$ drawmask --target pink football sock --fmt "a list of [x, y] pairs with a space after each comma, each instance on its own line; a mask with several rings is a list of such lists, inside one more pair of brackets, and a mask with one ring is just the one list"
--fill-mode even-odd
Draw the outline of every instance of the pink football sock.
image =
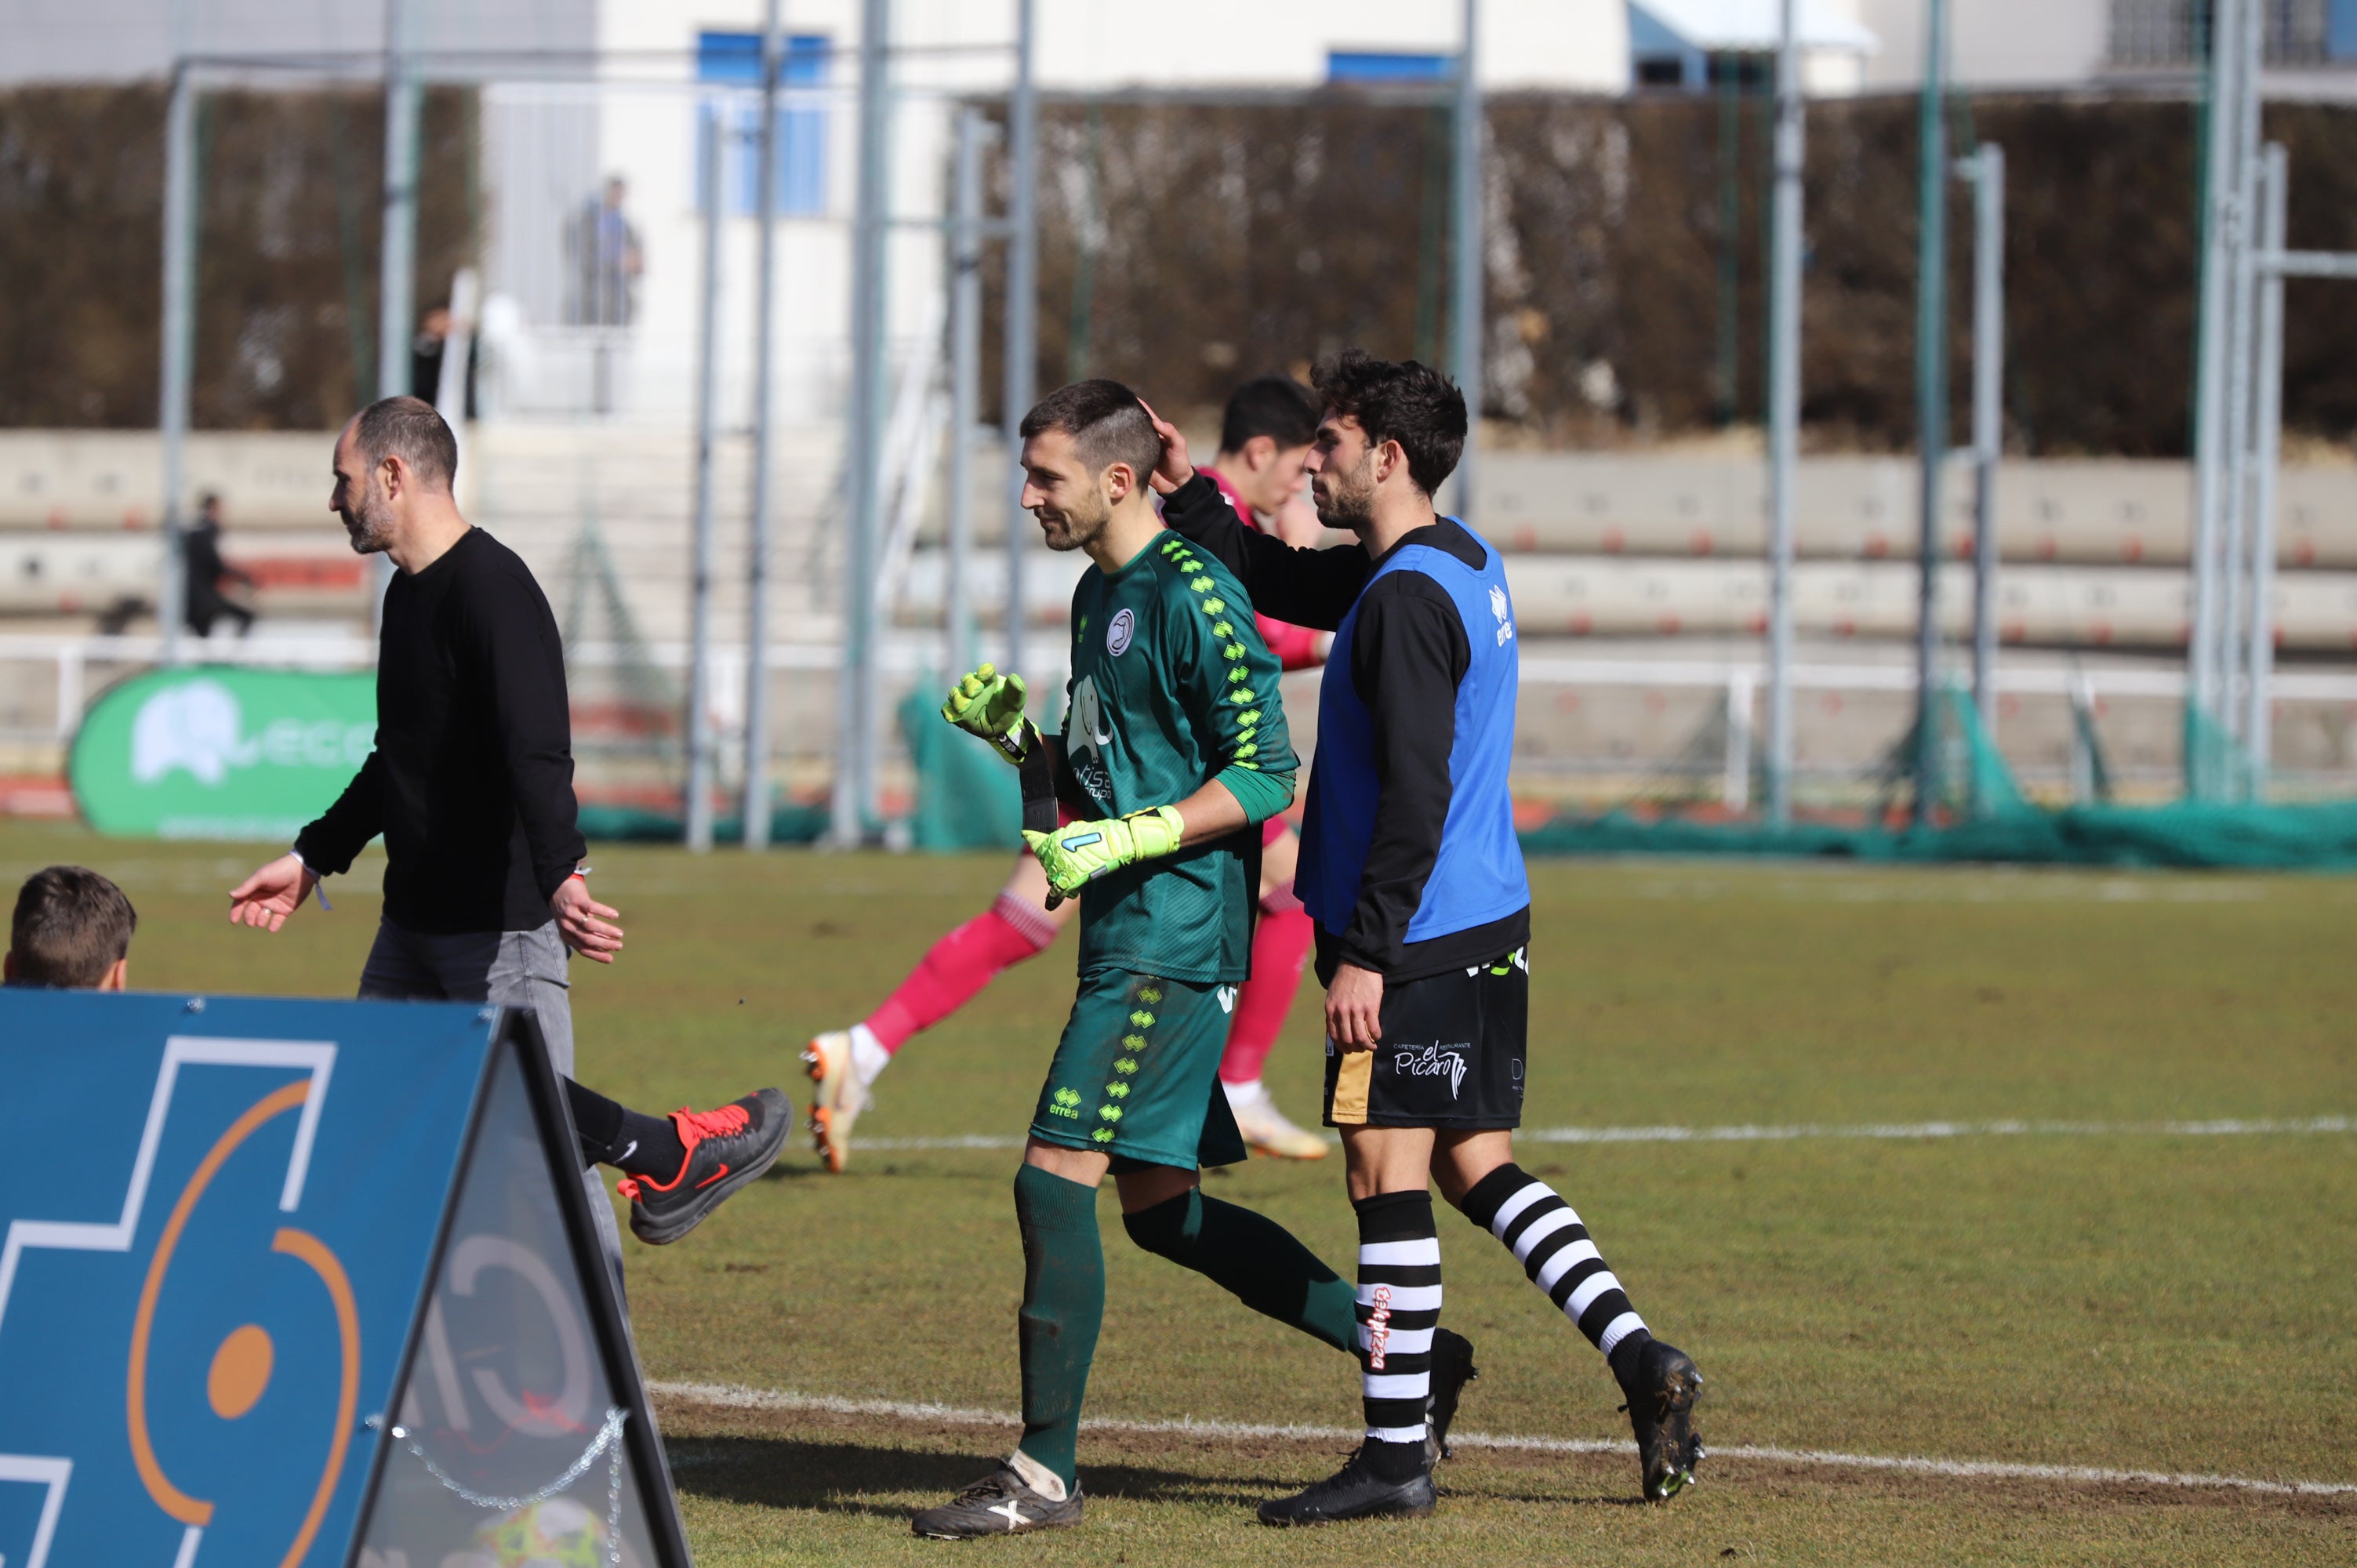
[[1240, 987], [1234, 1017], [1219, 1073], [1227, 1083], [1249, 1083], [1261, 1076], [1263, 1063], [1279, 1033], [1295, 997], [1313, 940], [1313, 923], [1286, 884], [1264, 900], [1265, 910], [1254, 938], [1251, 977]]
[[935, 1024], [961, 1007], [1006, 968], [1037, 954], [1053, 942], [1057, 928], [1041, 911], [1002, 893], [990, 910], [972, 919], [940, 939], [896, 991], [865, 1022], [886, 1052], [895, 1052], [909, 1036]]

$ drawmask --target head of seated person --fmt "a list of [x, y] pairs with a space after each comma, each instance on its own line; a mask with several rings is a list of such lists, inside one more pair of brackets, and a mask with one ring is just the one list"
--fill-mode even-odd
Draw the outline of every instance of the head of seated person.
[[121, 992], [127, 986], [128, 949], [136, 927], [135, 910], [124, 892], [106, 876], [79, 866], [53, 865], [33, 875], [21, 887], [15, 905], [8, 949], [0, 961], [0, 977], [10, 986]]

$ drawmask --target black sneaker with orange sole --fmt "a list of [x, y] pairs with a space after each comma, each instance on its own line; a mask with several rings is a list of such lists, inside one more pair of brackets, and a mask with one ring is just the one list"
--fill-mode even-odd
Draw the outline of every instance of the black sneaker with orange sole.
[[792, 1107], [784, 1093], [774, 1088], [767, 1088], [715, 1110], [697, 1113], [684, 1107], [669, 1117], [687, 1152], [681, 1168], [667, 1183], [644, 1176], [628, 1176], [617, 1184], [617, 1191], [631, 1201], [630, 1229], [640, 1240], [656, 1246], [674, 1241], [691, 1231], [717, 1206], [743, 1186], [764, 1173], [775, 1161], [793, 1130]]

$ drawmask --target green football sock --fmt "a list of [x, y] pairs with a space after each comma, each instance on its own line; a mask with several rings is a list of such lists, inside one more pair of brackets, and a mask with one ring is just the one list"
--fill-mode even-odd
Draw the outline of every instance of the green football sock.
[[1069, 1487], [1075, 1484], [1077, 1432], [1086, 1384], [1104, 1309], [1104, 1270], [1094, 1185], [1077, 1183], [1026, 1164], [1019, 1169], [1014, 1187], [1026, 1262], [1025, 1293], [1018, 1317], [1024, 1427], [1019, 1450], [1056, 1473]]
[[1256, 1212], [1205, 1196], [1199, 1188], [1125, 1217], [1125, 1227], [1137, 1245], [1211, 1279], [1256, 1311], [1301, 1330], [1346, 1353], [1356, 1354], [1356, 1288], [1328, 1267], [1286, 1229]]

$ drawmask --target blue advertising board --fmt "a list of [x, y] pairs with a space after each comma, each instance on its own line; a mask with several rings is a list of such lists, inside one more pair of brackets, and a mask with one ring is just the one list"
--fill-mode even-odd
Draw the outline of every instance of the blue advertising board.
[[597, 1250], [557, 1086], [529, 1016], [473, 1005], [97, 994], [0, 990], [0, 1094], [11, 1109], [13, 1176], [0, 1199], [0, 1568], [368, 1564], [370, 1568], [499, 1568], [524, 1561], [684, 1568], [687, 1554], [612, 1284]]

